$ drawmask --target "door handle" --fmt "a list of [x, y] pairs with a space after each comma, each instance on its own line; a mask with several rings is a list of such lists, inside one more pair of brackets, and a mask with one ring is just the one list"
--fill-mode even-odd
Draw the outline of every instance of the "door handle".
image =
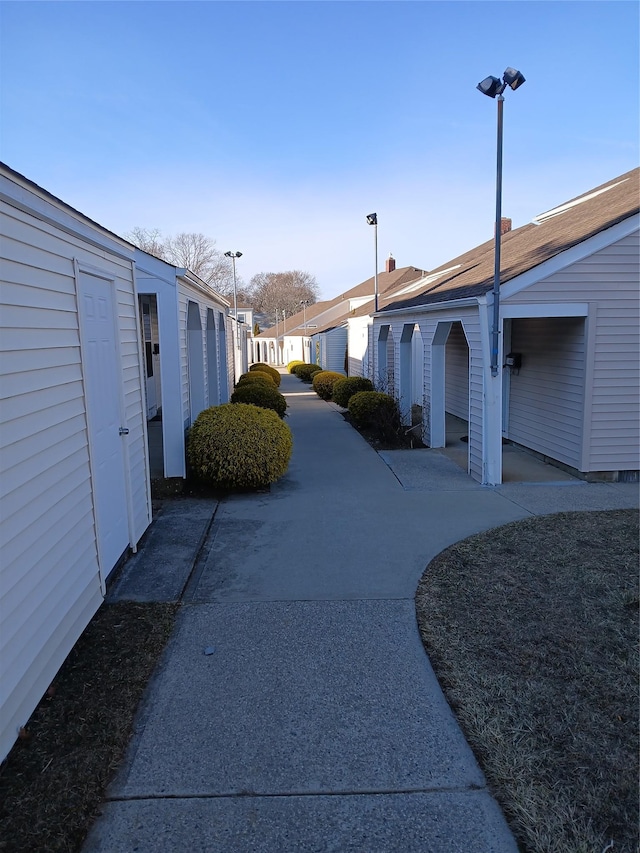
[[119, 430], [119, 435], [121, 436], [130, 434], [129, 433], [129, 429], [124, 427], [120, 427]]

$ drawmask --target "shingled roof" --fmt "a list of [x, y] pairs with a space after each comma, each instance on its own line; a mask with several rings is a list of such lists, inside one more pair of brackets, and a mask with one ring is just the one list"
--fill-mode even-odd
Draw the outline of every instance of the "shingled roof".
[[[538, 216], [530, 223], [503, 235], [501, 243], [501, 285], [637, 213], [640, 209], [640, 169], [635, 169]], [[492, 289], [494, 274], [494, 240], [492, 239], [433, 270], [425, 279], [425, 288], [418, 294], [407, 299], [391, 299], [380, 311], [389, 311], [482, 295]]]

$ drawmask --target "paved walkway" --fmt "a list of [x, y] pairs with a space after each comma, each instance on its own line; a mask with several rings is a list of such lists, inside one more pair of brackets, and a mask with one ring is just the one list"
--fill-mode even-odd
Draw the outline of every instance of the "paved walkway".
[[[446, 457], [434, 451], [375, 453], [331, 405], [320, 400], [308, 387], [287, 374], [281, 385], [290, 405], [288, 420], [294, 434], [294, 452], [288, 473], [269, 493], [231, 496], [218, 505], [200, 501], [175, 502], [155, 523], [144, 549], [129, 563], [111, 598], [183, 598], [176, 630], [139, 716], [127, 759], [110, 791], [103, 815], [91, 831], [83, 853], [171, 853], [185, 850], [212, 853], [279, 853], [304, 851], [346, 853], [507, 853], [517, 846], [443, 697], [418, 637], [413, 600], [417, 583], [427, 563], [446, 546], [471, 534], [527, 516], [564, 509], [637, 506], [638, 486], [581, 483], [480, 487]], [[155, 557], [167, 554], [173, 528], [177, 542], [169, 560]], [[179, 521], [181, 513], [192, 518], [190, 535]]]

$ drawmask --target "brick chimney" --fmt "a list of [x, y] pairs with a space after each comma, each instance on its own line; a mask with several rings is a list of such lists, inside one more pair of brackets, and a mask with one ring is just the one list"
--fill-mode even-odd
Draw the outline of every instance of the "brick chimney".
[[386, 261], [385, 267], [385, 271], [388, 273], [395, 271], [396, 267], [396, 263], [391, 253], [389, 257]]
[[[501, 228], [500, 232], [502, 236], [512, 230], [512, 218], [502, 217], [501, 220]], [[494, 225], [494, 237], [495, 235], [495, 223]]]

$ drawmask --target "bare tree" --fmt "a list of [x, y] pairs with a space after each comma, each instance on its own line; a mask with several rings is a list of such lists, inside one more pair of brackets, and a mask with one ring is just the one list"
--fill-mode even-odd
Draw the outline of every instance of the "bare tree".
[[132, 230], [124, 235], [125, 239], [132, 243], [142, 250], [161, 259], [166, 260], [165, 242], [159, 229], [147, 229], [136, 225]]
[[[125, 237], [141, 249], [174, 265], [189, 270], [223, 295], [230, 296], [233, 292], [233, 277], [231, 260], [216, 248], [216, 241], [201, 233], [185, 232], [164, 238], [158, 229], [148, 229], [136, 225]], [[238, 295], [242, 298], [246, 298], [247, 294], [242, 278], [237, 278]]]
[[254, 309], [265, 313], [271, 323], [275, 323], [275, 312], [285, 310], [288, 317], [300, 311], [302, 301], [312, 304], [318, 300], [319, 287], [314, 276], [307, 272], [296, 270], [277, 273], [260, 273], [252, 277], [249, 290], [249, 298]]

